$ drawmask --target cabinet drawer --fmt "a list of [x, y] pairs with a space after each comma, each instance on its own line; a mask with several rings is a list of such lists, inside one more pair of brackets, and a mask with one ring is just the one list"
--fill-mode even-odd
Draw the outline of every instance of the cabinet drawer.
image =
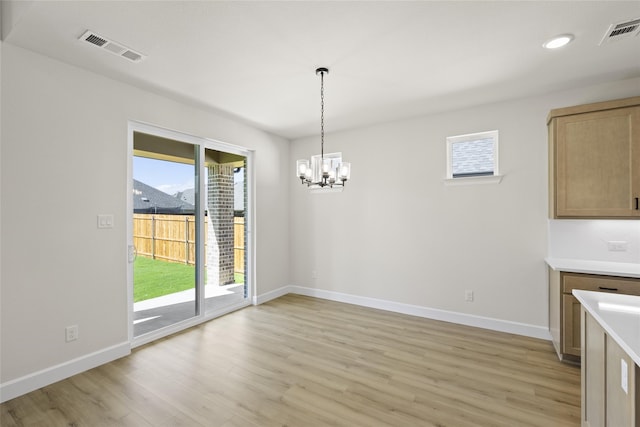
[[563, 287], [563, 293], [570, 293], [574, 289], [604, 292], [614, 292], [623, 294], [640, 295], [640, 279], [624, 278], [605, 276], [568, 273], [564, 273], [562, 281]]

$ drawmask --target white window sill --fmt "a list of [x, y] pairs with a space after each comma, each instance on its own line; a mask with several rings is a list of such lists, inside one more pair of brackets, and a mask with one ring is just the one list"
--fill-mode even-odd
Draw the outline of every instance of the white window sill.
[[499, 184], [501, 181], [504, 175], [494, 175], [490, 176], [465, 177], [461, 178], [450, 178], [444, 179], [444, 185], [448, 186], [467, 185], [490, 184]]

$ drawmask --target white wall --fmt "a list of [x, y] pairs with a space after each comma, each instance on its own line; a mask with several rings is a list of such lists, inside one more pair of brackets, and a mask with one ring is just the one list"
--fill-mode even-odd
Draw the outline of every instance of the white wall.
[[[293, 178], [295, 159], [308, 157], [320, 150], [318, 137], [293, 140], [291, 152], [291, 284], [303, 287], [443, 310], [528, 325], [544, 331], [548, 325], [547, 269], [543, 260], [547, 253], [547, 115], [550, 109], [640, 94], [640, 78], [490, 105], [326, 135], [325, 151], [340, 151], [352, 165], [352, 179], [343, 193], [312, 195]], [[494, 129], [500, 132], [500, 170], [505, 176], [502, 183], [493, 185], [445, 186], [445, 137]], [[474, 290], [475, 302], [464, 302], [465, 289]], [[331, 127], [330, 119], [325, 121], [327, 130]], [[317, 279], [312, 279], [312, 271], [317, 271]]]
[[[554, 258], [567, 258], [613, 262], [634, 263], [640, 263], [640, 221], [634, 220], [625, 221], [607, 220], [549, 220], [549, 245], [548, 256]], [[610, 251], [608, 245], [609, 241], [627, 242], [627, 251]]]
[[[281, 184], [290, 179], [288, 158], [289, 142], [239, 123], [97, 75], [4, 43], [2, 49], [2, 134], [1, 172], [2, 194], [1, 349], [0, 382], [5, 383], [100, 351], [128, 341], [126, 264], [127, 141], [127, 120], [137, 120], [199, 136], [215, 139], [255, 150], [257, 187], [256, 194], [257, 287], [260, 294], [287, 284], [289, 273], [288, 187]], [[95, 217], [101, 212], [115, 215], [115, 228], [107, 230], [97, 230]], [[67, 344], [64, 339], [64, 327], [79, 324], [80, 340]]]

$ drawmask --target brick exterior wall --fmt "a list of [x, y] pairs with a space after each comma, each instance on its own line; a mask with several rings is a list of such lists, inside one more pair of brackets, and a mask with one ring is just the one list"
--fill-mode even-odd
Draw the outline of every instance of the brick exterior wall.
[[208, 167], [207, 208], [209, 216], [207, 252], [207, 284], [224, 285], [234, 283], [234, 166], [221, 164]]

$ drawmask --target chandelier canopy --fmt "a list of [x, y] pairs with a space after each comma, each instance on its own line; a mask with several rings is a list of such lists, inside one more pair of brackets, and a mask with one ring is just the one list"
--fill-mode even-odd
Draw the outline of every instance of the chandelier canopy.
[[350, 163], [342, 161], [341, 156], [329, 155], [325, 157], [324, 150], [324, 76], [329, 72], [328, 68], [322, 67], [315, 70], [316, 74], [320, 75], [321, 83], [321, 118], [320, 122], [321, 126], [321, 152], [320, 156], [314, 156], [309, 160], [305, 159], [297, 160], [296, 167], [297, 175], [302, 184], [306, 184], [310, 188], [324, 188], [343, 187], [348, 179], [350, 179]]

